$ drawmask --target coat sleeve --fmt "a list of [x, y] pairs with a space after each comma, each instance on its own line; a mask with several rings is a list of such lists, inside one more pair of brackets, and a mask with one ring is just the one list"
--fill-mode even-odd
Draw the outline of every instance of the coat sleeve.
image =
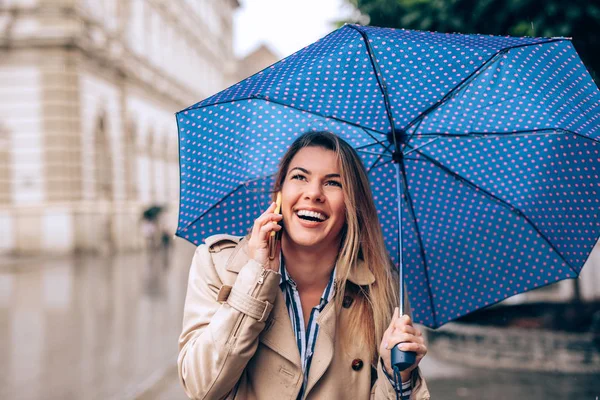
[[[395, 390], [383, 370], [382, 363], [378, 361], [377, 374], [378, 377], [372, 388], [370, 399], [373, 400], [386, 400], [391, 399], [396, 400], [396, 395]], [[425, 381], [422, 377], [418, 367], [413, 374], [412, 394], [411, 392], [410, 400], [430, 400], [430, 394]]]
[[[372, 400], [392, 399], [396, 400], [396, 395], [395, 390], [390, 381], [383, 370], [382, 362], [377, 362], [377, 379], [372, 388], [371, 397]], [[409, 400], [430, 400], [430, 394], [425, 381], [420, 372], [420, 368], [417, 368], [412, 375], [412, 392]], [[404, 292], [405, 303], [408, 314], [412, 317], [411, 308], [406, 289]]]
[[219, 399], [224, 397], [233, 389], [258, 346], [258, 336], [265, 326], [265, 321], [271, 311], [279, 286], [280, 276], [277, 272], [264, 268], [253, 259], [241, 268], [233, 287], [224, 286], [215, 268], [213, 260], [206, 245], [200, 245], [196, 251], [191, 265], [184, 309], [183, 328], [179, 341], [178, 372], [186, 393], [192, 399]]

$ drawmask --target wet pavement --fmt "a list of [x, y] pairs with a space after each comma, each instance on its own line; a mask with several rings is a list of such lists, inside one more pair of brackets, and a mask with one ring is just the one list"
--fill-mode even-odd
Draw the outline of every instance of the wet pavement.
[[185, 243], [178, 243], [167, 263], [162, 255], [126, 254], [115, 257], [77, 257], [65, 259], [30, 259], [19, 262], [4, 263], [0, 268], [0, 399], [26, 400], [41, 399], [134, 399], [161, 380], [175, 362], [189, 265], [194, 247]]
[[[161, 254], [125, 254], [114, 257], [85, 256], [62, 259], [31, 259], [2, 263], [0, 267], [0, 399], [28, 400], [111, 399], [182, 400], [186, 398], [178, 382], [175, 365], [188, 270], [194, 248], [183, 241], [177, 241], [170, 258]], [[433, 399], [455, 400], [508, 399], [526, 398], [532, 400], [555, 399], [600, 400], [600, 375], [576, 375], [507, 371], [462, 367], [438, 360], [434, 354], [430, 354], [422, 362], [423, 375], [427, 378]]]
[[[422, 371], [427, 380], [432, 400], [506, 400], [511, 399], [546, 400], [600, 400], [600, 376], [590, 374], [574, 375], [551, 373], [545, 373], [505, 371], [458, 366], [436, 359], [434, 354], [429, 354], [421, 363]], [[162, 380], [156, 383], [152, 390], [145, 393], [140, 399], [147, 400], [183, 400], [187, 399], [178, 381], [176, 368], [173, 368]]]

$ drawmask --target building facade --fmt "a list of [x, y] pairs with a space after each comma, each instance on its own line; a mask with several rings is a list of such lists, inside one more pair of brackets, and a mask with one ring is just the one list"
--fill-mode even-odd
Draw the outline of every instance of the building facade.
[[171, 232], [175, 229], [179, 186], [177, 135], [175, 112], [228, 86], [236, 76], [236, 64], [232, 48], [232, 14], [239, 5], [237, 0], [10, 0], [0, 2], [0, 253], [23, 254], [48, 253], [70, 253], [78, 251], [114, 251], [140, 248], [139, 220], [143, 208], [157, 204], [167, 207]]

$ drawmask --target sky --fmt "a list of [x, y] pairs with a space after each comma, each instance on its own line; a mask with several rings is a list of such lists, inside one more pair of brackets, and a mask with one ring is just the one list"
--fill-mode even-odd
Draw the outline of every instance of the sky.
[[237, 57], [243, 57], [263, 43], [273, 50], [278, 56], [285, 57], [319, 39], [335, 29], [335, 22], [343, 19], [352, 13], [352, 8], [343, 0], [240, 0], [240, 8], [234, 13], [234, 51]]

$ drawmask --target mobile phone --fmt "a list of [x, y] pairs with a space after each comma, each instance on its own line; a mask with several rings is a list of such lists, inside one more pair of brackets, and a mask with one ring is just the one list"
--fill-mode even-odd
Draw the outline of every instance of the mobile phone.
[[[276, 253], [277, 243], [281, 237], [281, 230], [277, 232], [272, 231], [269, 239], [269, 260], [273, 260], [276, 256], [275, 251]], [[276, 207], [273, 213], [280, 214], [281, 210], [282, 198], [281, 191], [278, 191], [276, 199]]]

